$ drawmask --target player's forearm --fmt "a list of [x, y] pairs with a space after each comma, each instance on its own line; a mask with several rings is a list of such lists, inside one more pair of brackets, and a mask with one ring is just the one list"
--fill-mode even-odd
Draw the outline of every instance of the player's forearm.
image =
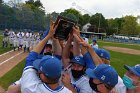
[[71, 43], [73, 41], [67, 41], [67, 42], [64, 48], [63, 49], [62, 54], [62, 58], [69, 58], [70, 51]]
[[57, 38], [55, 41], [54, 39], [52, 45], [53, 43], [53, 51], [55, 55], [60, 55], [61, 57], [62, 53], [62, 48]]
[[80, 48], [78, 43], [74, 37], [74, 40], [73, 51], [74, 56], [79, 56], [80, 54]]
[[67, 67], [69, 63], [70, 59], [69, 58], [70, 54], [69, 56], [70, 50], [70, 44], [71, 46], [70, 42], [67, 42], [66, 46], [63, 48], [62, 55], [62, 60], [64, 67]]

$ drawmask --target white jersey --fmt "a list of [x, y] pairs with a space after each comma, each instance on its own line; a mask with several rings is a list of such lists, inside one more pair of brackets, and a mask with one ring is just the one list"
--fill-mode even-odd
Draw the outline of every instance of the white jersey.
[[35, 70], [31, 68], [28, 69], [26, 68], [24, 68], [28, 70], [26, 70], [24, 71], [22, 76], [21, 80], [20, 84], [21, 82], [21, 92], [24, 93], [72, 93], [70, 90], [63, 86], [62, 86], [55, 90], [50, 89], [46, 84], [41, 81], [37, 75], [37, 74], [36, 70]]
[[35, 37], [33, 34], [31, 35], [30, 36], [31, 41], [35, 41]]
[[14, 33], [15, 32], [11, 31], [9, 33], [9, 40], [10, 44], [13, 44], [14, 40]]
[[9, 33], [9, 38], [13, 38], [14, 37], [14, 33], [15, 32], [11, 31]]
[[115, 91], [116, 89], [117, 93], [126, 93], [126, 88], [124, 84], [122, 78], [121, 80], [120, 76], [118, 76], [118, 82], [116, 86], [115, 87]]
[[87, 43], [89, 43], [88, 38], [84, 38], [84, 41]]
[[21, 31], [18, 35], [19, 39], [18, 37], [19, 43], [19, 45], [23, 45], [23, 37]]
[[75, 81], [72, 75], [71, 78], [71, 82], [74, 87], [77, 91], [77, 93], [94, 93], [89, 84], [89, 78], [85, 75], [81, 76], [78, 80]]
[[27, 31], [26, 36], [29, 37], [29, 33]]
[[15, 38], [12, 40], [17, 41], [18, 41], [18, 37], [17, 34], [14, 34], [13, 38]]
[[92, 45], [94, 44], [90, 45], [92, 46], [92, 48], [96, 49], [94, 48], [98, 49], [98, 44]]

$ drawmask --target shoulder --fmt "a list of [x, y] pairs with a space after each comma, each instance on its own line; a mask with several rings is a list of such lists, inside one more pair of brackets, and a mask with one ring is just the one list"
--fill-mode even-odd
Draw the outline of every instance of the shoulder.
[[82, 75], [84, 76], [82, 77], [78, 80], [78, 84], [76, 81], [76, 87], [79, 88], [80, 92], [81, 93], [92, 93], [92, 90], [89, 84], [89, 79], [86, 75]]
[[64, 87], [62, 91], [62, 92], [59, 93], [72, 93], [72, 91], [65, 87]]
[[88, 85], [89, 79], [86, 75], [84, 75], [80, 77], [75, 83], [78, 85], [82, 85], [82, 87], [84, 82], [84, 84], [87, 83]]
[[121, 80], [120, 76], [118, 76], [118, 82], [116, 86], [115, 87], [116, 91], [117, 89], [117, 93], [126, 93], [126, 88], [124, 84], [122, 78]]

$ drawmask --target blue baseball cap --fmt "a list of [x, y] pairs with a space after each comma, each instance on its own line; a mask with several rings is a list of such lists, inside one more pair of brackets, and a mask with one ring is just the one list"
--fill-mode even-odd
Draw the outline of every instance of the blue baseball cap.
[[131, 71], [138, 76], [140, 76], [140, 64], [138, 64], [132, 67], [128, 66], [129, 65], [124, 65], [124, 68], [130, 71]]
[[110, 60], [110, 54], [107, 50], [103, 49], [100, 48], [100, 49], [95, 50], [96, 54], [100, 57], [105, 59]]
[[69, 62], [79, 64], [83, 66], [86, 66], [85, 62], [83, 58], [84, 57], [78, 56], [76, 56]]
[[116, 71], [112, 66], [105, 64], [101, 64], [99, 65], [94, 69], [90, 69], [90, 68], [86, 70], [86, 74], [91, 78], [99, 79], [100, 81], [110, 86], [114, 87], [118, 82], [118, 75]]
[[96, 39], [94, 39], [91, 41], [97, 43]]
[[37, 69], [37, 70], [42, 72], [47, 76], [51, 78], [59, 78], [61, 76], [62, 66], [61, 61], [55, 57], [53, 56], [48, 55], [46, 56], [45, 56], [40, 59], [35, 60], [33, 63], [34, 68]]

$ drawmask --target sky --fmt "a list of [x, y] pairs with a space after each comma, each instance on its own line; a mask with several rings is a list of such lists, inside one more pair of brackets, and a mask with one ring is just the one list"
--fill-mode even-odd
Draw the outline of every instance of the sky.
[[[74, 8], [77, 10], [78, 10], [83, 14], [87, 14], [87, 13], [91, 15], [94, 15], [96, 13], [102, 13], [105, 18], [114, 18], [119, 17], [119, 18], [127, 15], [131, 15], [136, 16], [140, 15], [140, 0], [40, 0], [43, 4], [43, 5], [45, 8], [46, 13], [49, 13], [54, 12], [54, 11], [59, 13], [64, 11], [65, 9]], [[5, 2], [10, 1], [8, 0], [4, 0]], [[23, 2], [26, 0], [22, 0]]]

